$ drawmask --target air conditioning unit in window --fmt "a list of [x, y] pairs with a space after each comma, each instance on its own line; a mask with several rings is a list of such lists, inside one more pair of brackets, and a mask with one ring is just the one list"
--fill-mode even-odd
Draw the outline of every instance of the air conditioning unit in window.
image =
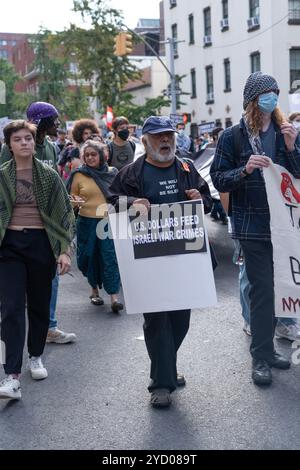
[[249, 19], [248, 19], [247, 23], [249, 28], [252, 28], [260, 25], [260, 18], [258, 17], [253, 17]]
[[212, 38], [209, 34], [209, 36], [204, 36], [204, 45], [208, 45], [212, 44]]
[[229, 27], [229, 19], [227, 18], [223, 18], [220, 23], [221, 25], [221, 29], [224, 29]]
[[207, 101], [209, 102], [214, 101], [214, 94], [215, 93], [211, 92], [207, 94]]

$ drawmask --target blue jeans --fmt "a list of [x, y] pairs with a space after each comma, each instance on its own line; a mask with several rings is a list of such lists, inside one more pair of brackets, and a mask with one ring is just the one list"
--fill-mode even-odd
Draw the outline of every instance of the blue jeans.
[[[239, 264], [239, 285], [240, 299], [240, 303], [242, 310], [242, 315], [246, 323], [250, 325], [250, 303], [249, 298], [250, 284], [247, 275], [245, 264], [243, 261], [241, 265], [237, 262], [238, 258], [242, 256], [241, 248], [238, 240], [234, 240], [235, 244], [235, 251], [233, 260], [235, 264]], [[283, 325], [288, 326], [293, 325], [297, 323], [295, 319], [291, 318], [281, 317], [277, 319], [277, 326]]]
[[239, 283], [240, 299], [240, 303], [242, 310], [242, 315], [244, 319], [247, 324], [250, 324], [250, 303], [249, 298], [250, 284], [247, 275], [246, 270], [245, 263], [239, 265]]
[[50, 315], [49, 328], [57, 328], [56, 310], [59, 282], [59, 277], [57, 273], [56, 274], [52, 282], [52, 290], [50, 306]]

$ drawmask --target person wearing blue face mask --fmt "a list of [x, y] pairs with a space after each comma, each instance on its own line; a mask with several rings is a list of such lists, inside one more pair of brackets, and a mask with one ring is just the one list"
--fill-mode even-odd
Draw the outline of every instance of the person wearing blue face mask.
[[246, 272], [250, 285], [250, 323], [252, 336], [250, 350], [252, 358], [252, 379], [256, 385], [270, 385], [272, 381], [271, 368], [288, 369], [291, 363], [275, 351], [273, 340], [277, 321], [275, 317], [274, 306], [273, 257], [270, 229], [270, 215], [265, 186], [261, 169], [270, 165], [270, 159], [284, 167], [296, 177], [300, 179], [300, 138], [295, 128], [284, 117], [278, 106], [279, 87], [276, 80], [271, 76], [257, 71], [248, 77], [244, 90], [244, 113], [239, 125], [226, 129], [219, 139], [210, 173], [215, 188], [222, 193], [229, 192], [231, 201], [229, 212], [232, 224], [232, 238], [239, 240], [244, 256]]

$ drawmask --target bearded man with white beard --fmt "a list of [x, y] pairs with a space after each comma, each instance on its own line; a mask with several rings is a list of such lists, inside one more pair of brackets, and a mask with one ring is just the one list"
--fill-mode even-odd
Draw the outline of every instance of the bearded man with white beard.
[[[143, 125], [143, 142], [146, 153], [133, 163], [123, 168], [117, 175], [110, 188], [112, 195], [109, 201], [119, 210], [119, 197], [127, 196], [127, 208], [134, 206], [140, 212], [146, 213], [150, 208], [151, 204], [167, 204], [190, 200], [202, 199], [205, 213], [210, 212], [212, 203], [208, 185], [199, 174], [190, 160], [179, 159], [175, 156], [176, 144], [175, 128], [171, 120], [167, 117], [150, 116]], [[146, 346], [151, 363], [151, 369], [150, 374], [151, 382], [148, 389], [151, 394], [150, 404], [156, 408], [168, 407], [171, 403], [171, 393], [179, 386], [185, 385], [185, 377], [177, 373], [177, 352], [189, 329], [190, 315], [190, 310], [177, 310], [165, 312], [144, 313], [144, 333]]]

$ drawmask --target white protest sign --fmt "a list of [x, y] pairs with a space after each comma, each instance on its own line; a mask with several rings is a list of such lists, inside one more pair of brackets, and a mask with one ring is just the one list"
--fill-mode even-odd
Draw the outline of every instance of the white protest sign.
[[109, 215], [121, 277], [127, 313], [131, 314], [201, 308], [216, 305], [217, 300], [209, 246], [204, 220], [202, 201], [190, 201], [173, 205], [151, 206], [150, 217], [138, 218], [125, 211]]
[[270, 213], [271, 240], [273, 247], [274, 275], [275, 305], [275, 314], [279, 317], [300, 317], [300, 180], [295, 178], [283, 167], [272, 163], [269, 168], [263, 170], [266, 184], [266, 188]]

